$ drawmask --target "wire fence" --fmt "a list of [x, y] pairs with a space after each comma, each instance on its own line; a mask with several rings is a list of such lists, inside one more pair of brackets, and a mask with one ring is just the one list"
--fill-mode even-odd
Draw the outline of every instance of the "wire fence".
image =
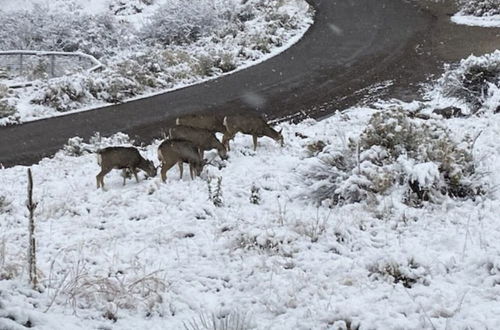
[[91, 72], [102, 69], [103, 65], [96, 59], [90, 55], [82, 53], [32, 51], [16, 50], [10, 51], [0, 51], [0, 83], [7, 85], [10, 88], [18, 88], [32, 85], [35, 80], [44, 79], [49, 79], [86, 71]]

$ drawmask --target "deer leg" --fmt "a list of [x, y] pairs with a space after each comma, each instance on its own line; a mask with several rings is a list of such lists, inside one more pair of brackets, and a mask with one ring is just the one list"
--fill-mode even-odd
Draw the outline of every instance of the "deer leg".
[[190, 169], [190, 174], [191, 180], [194, 180], [194, 175], [192, 174], [196, 171], [195, 170], [193, 166], [194, 165], [190, 163], [189, 165]]
[[139, 183], [139, 179], [137, 174], [137, 170], [135, 168], [131, 168], [131, 170], [135, 178], [137, 183]]
[[258, 136], [257, 135], [253, 135], [253, 141], [254, 147], [254, 151], [256, 151], [257, 145], [257, 140]]
[[175, 162], [171, 163], [162, 163], [161, 172], [161, 177], [163, 182], [165, 182], [167, 177], [166, 174], [169, 169], [176, 164], [175, 163]]
[[127, 173], [127, 169], [123, 169], [122, 171], [123, 181], [123, 186], [125, 186], [126, 182]]
[[102, 168], [101, 170], [96, 177], [97, 184], [97, 188], [98, 190], [101, 186], [104, 190], [104, 183], [103, 179], [105, 175], [111, 171], [111, 169], [109, 168]]
[[178, 164], [179, 169], [180, 173], [180, 179], [182, 179], [183, 175], [183, 161], [179, 161]]

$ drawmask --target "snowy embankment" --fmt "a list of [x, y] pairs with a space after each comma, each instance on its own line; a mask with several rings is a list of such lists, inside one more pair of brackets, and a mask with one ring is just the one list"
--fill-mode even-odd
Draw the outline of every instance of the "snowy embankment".
[[[244, 319], [242, 329], [396, 329], [450, 328], [493, 329], [500, 325], [498, 307], [500, 303], [500, 229], [498, 225], [500, 156], [497, 139], [500, 134], [500, 116], [488, 110], [475, 117], [446, 119], [429, 113], [434, 102], [405, 104], [392, 101], [369, 108], [354, 108], [320, 122], [308, 120], [296, 125], [281, 124], [286, 143], [284, 148], [264, 137], [255, 153], [249, 136], [237, 135], [228, 162], [207, 166], [200, 178], [179, 180], [177, 169], [172, 169], [165, 184], [158, 177], [123, 186], [118, 170], [106, 175], [107, 192], [95, 189], [95, 176], [99, 171], [94, 154], [84, 151], [110, 144], [127, 144], [127, 138], [119, 134], [113, 139], [94, 139], [90, 145], [74, 139], [66, 149], [32, 167], [35, 178], [37, 252], [41, 292], [30, 290], [26, 272], [27, 231], [26, 208], [26, 166], [0, 170], [0, 263], [0, 329], [24, 329], [23, 324], [42, 329], [182, 329], [204, 329], [201, 319], [213, 320]], [[157, 141], [142, 150], [143, 155], [156, 160]], [[459, 66], [454, 76], [462, 76]]]
[[450, 18], [454, 23], [472, 26], [491, 27], [500, 28], [500, 15], [480, 17], [469, 15], [456, 14]]
[[458, 0], [461, 10], [450, 19], [455, 23], [472, 26], [491, 27], [500, 27], [500, 0]]
[[[312, 23], [313, 9], [303, 0], [252, 0], [248, 1], [232, 0], [202, 0], [188, 3], [178, 0], [134, 0], [122, 1], [108, 0], [106, 5], [80, 0], [75, 0], [68, 3], [59, 1], [53, 6], [33, 8], [29, 11], [20, 11], [13, 8], [0, 14], [4, 22], [4, 28], [0, 33], [0, 50], [23, 49], [62, 51], [78, 51], [93, 55], [106, 65], [106, 69], [98, 73], [79, 73], [48, 80], [50, 63], [48, 58], [24, 59], [23, 74], [26, 80], [36, 80], [35, 86], [18, 90], [9, 90], [0, 83], [0, 125], [13, 124], [121, 102], [183, 87], [232, 73], [258, 63], [282, 52], [298, 41]], [[9, 58], [0, 63], [0, 78], [5, 79], [17, 79], [19, 58]]]

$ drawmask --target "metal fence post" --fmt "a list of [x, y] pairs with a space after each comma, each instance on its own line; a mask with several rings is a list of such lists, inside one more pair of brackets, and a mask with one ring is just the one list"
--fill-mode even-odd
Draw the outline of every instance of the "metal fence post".
[[23, 54], [20, 54], [19, 67], [19, 75], [22, 76], [23, 66]]
[[50, 75], [51, 73], [51, 77], [52, 79], [55, 75], [55, 56], [53, 53], [51, 56], [51, 70]]

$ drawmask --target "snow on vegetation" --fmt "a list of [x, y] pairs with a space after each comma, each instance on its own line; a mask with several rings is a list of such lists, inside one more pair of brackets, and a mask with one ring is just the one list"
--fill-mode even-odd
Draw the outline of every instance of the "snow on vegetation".
[[445, 106], [454, 106], [460, 108], [461, 112], [465, 114], [496, 113], [500, 112], [500, 50], [496, 50], [495, 52], [481, 56], [476, 56], [472, 55], [458, 63], [446, 66], [445, 72], [438, 81], [427, 90], [427, 97], [433, 107]]
[[[36, 75], [29, 71], [22, 74], [39, 78], [32, 88], [0, 92], [1, 101], [16, 112], [0, 112], [0, 124], [9, 124], [51, 116], [64, 112], [123, 101], [136, 96], [176, 88], [225, 74], [278, 53], [297, 41], [312, 22], [312, 10], [304, 0], [216, 0], [181, 1], [177, 0], [144, 0], [124, 1], [112, 0], [106, 7], [100, 6], [93, 12], [84, 8], [93, 8], [93, 4], [84, 1], [58, 2], [54, 5], [35, 3], [32, 9], [0, 11], [3, 24], [0, 34], [0, 50], [23, 49], [53, 51], [83, 52], [94, 56], [106, 65], [106, 69], [97, 73], [80, 73], [60, 78], [48, 79], [48, 73]], [[9, 63], [0, 63], [0, 77], [5, 82], [16, 78], [19, 60]], [[33, 67], [40, 71], [44, 66], [43, 59], [37, 58], [38, 64]]]
[[[249, 136], [237, 135], [227, 161], [220, 161], [214, 150], [205, 155], [211, 162], [196, 180], [180, 179], [176, 168], [169, 171], [166, 184], [157, 178], [128, 181], [124, 187], [119, 170], [109, 173], [105, 179], [107, 191], [96, 190], [95, 176], [99, 171], [94, 151], [108, 145], [131, 145], [123, 133], [110, 138], [94, 137], [87, 143], [78, 138], [71, 139], [66, 147], [53, 157], [31, 167], [35, 178], [37, 257], [40, 282], [38, 290], [30, 290], [27, 280], [26, 167], [18, 166], [0, 171], [0, 328], [20, 329], [28, 325], [40, 329], [214, 329], [211, 322], [234, 325], [229, 329], [354, 329], [495, 328], [500, 322], [498, 312], [500, 280], [498, 194], [500, 163], [497, 138], [500, 133], [500, 117], [492, 112], [480, 112], [481, 116], [444, 119], [436, 114], [424, 115], [423, 106], [392, 101], [369, 108], [354, 108], [319, 122], [309, 119], [297, 125], [280, 123], [286, 143], [282, 149], [275, 141], [263, 137], [256, 152]], [[157, 142], [141, 148], [142, 155], [156, 162]]]
[[460, 12], [455, 15], [451, 18], [454, 23], [474, 26], [493, 27], [500, 27], [500, 0], [458, 0], [458, 3], [461, 9]]

